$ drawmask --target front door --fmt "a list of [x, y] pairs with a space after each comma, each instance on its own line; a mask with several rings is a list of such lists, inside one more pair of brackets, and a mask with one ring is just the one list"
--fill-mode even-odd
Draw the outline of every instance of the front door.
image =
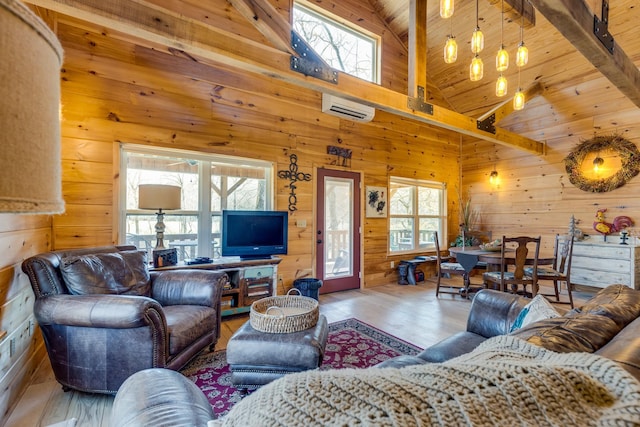
[[324, 281], [319, 293], [324, 293], [352, 289], [358, 289], [360, 285], [361, 234], [360, 215], [360, 174], [352, 172], [324, 169], [318, 169], [317, 190], [318, 200], [316, 224], [317, 224], [316, 246], [316, 274]]

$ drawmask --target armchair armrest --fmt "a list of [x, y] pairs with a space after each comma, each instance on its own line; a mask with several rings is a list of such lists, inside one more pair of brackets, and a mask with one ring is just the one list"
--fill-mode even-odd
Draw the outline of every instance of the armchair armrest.
[[207, 270], [186, 270], [170, 270], [154, 272], [151, 273], [151, 297], [163, 306], [176, 305], [203, 305], [215, 308], [219, 307], [223, 286], [229, 281], [226, 272]]
[[477, 293], [472, 303], [467, 323], [467, 331], [480, 335], [486, 338], [509, 333], [513, 323], [522, 309], [528, 302], [530, 301], [517, 295], [488, 289], [484, 289]]
[[166, 329], [164, 317], [161, 306], [155, 301], [150, 298], [137, 296], [113, 295], [77, 295], [61, 294], [37, 299], [34, 305], [34, 313], [39, 325], [58, 325], [99, 328], [123, 329], [140, 327], [149, 325], [153, 323], [157, 329], [162, 330]]

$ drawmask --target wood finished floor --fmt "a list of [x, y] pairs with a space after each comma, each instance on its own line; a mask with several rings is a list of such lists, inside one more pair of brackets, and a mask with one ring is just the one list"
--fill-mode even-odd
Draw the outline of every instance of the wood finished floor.
[[[435, 282], [428, 280], [416, 286], [402, 286], [390, 284], [370, 289], [339, 292], [320, 296], [320, 312], [326, 316], [330, 323], [350, 318], [356, 318], [422, 348], [429, 346], [452, 334], [465, 329], [467, 317], [471, 302], [456, 295], [441, 294], [439, 298], [435, 298]], [[78, 427], [97, 427], [109, 425], [113, 396], [95, 395], [71, 391], [65, 394], [55, 379], [47, 359], [7, 420], [0, 423], [4, 427], [42, 427], [76, 417]], [[224, 349], [231, 335], [248, 319], [248, 314], [230, 319], [223, 320], [221, 337], [215, 349]], [[575, 302], [578, 306], [592, 295], [592, 289], [574, 293]]]

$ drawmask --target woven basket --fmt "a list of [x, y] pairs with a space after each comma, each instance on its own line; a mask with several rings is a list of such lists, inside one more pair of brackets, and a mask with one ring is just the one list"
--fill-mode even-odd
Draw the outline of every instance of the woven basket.
[[269, 333], [292, 333], [308, 329], [316, 325], [318, 320], [319, 314], [318, 301], [312, 298], [298, 295], [290, 295], [291, 291], [301, 292], [293, 287], [285, 296], [276, 296], [263, 298], [252, 303], [250, 313], [250, 323], [253, 328], [259, 331]]

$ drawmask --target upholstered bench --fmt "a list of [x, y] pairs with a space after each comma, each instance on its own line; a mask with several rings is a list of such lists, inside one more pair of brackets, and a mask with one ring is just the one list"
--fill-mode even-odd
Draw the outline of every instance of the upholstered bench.
[[248, 387], [260, 386], [268, 383], [287, 374], [318, 368], [322, 362], [328, 333], [328, 325], [325, 316], [320, 315], [317, 324], [313, 327], [299, 332], [289, 333], [266, 333], [254, 329], [248, 320], [242, 327], [236, 331], [227, 344], [227, 359], [231, 372], [231, 382], [244, 393]]

